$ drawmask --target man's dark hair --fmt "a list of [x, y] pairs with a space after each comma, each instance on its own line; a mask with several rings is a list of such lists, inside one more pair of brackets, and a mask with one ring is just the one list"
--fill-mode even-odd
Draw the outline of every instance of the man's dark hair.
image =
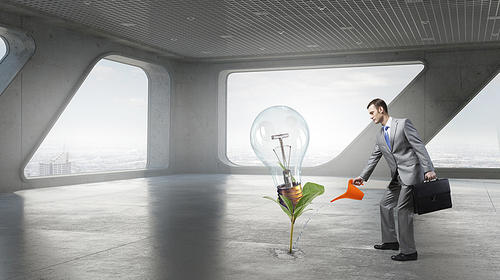
[[387, 105], [384, 100], [380, 99], [381, 98], [377, 98], [373, 100], [368, 104], [367, 109], [372, 105], [374, 105], [377, 109], [381, 106], [388, 115], [388, 110]]

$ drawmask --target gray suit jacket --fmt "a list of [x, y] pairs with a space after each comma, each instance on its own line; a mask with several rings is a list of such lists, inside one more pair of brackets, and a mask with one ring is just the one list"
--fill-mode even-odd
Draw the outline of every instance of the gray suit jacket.
[[383, 127], [376, 136], [376, 144], [373, 152], [369, 158], [367, 163], [360, 176], [364, 181], [368, 180], [380, 159], [383, 154], [389, 166], [391, 173], [391, 177], [394, 181], [398, 174], [405, 185], [413, 185], [423, 181], [425, 172], [434, 171], [433, 165], [426, 149], [415, 128], [409, 119], [399, 119], [393, 118], [390, 130], [390, 139], [392, 152], [385, 141]]

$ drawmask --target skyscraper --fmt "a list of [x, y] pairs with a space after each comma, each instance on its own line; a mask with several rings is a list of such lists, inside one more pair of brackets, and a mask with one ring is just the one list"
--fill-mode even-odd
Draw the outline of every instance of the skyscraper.
[[49, 162], [40, 162], [39, 165], [40, 176], [52, 175], [56, 175], [67, 174], [71, 173], [71, 163], [69, 160], [69, 152], [64, 151], [52, 160]]

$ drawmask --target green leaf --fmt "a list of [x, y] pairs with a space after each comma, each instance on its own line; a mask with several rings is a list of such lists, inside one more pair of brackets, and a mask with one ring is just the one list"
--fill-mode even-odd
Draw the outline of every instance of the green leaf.
[[294, 220], [298, 218], [300, 216], [306, 211], [308, 211], [304, 209], [310, 204], [312, 204], [312, 201], [318, 196], [324, 193], [324, 186], [317, 184], [308, 182], [304, 185], [303, 192], [303, 196], [298, 202], [295, 207], [293, 214]]
[[302, 191], [304, 195], [310, 193], [314, 192], [318, 192], [319, 194], [317, 195], [321, 195], [323, 194], [325, 190], [324, 186], [315, 183], [309, 182], [307, 182], [304, 186]]
[[[304, 185], [302, 192], [303, 196], [298, 202], [294, 208], [293, 203], [286, 197], [280, 194], [278, 199], [276, 199], [266, 196], [264, 198], [271, 200], [278, 204], [282, 209], [288, 216], [293, 224], [297, 218], [301, 216], [303, 213], [313, 209], [306, 209], [307, 205], [312, 204], [312, 201], [318, 196], [324, 194], [324, 186], [314, 183], [309, 182]], [[279, 198], [282, 199], [286, 206], [284, 206], [279, 202]]]
[[292, 213], [288, 208], [283, 206], [279, 201], [279, 199], [275, 199], [268, 196], [266, 196], [262, 197], [270, 200], [278, 204], [281, 208], [288, 216], [291, 220], [293, 218], [293, 214]]
[[279, 195], [279, 197], [283, 200], [286, 205], [288, 209], [292, 215], [293, 216], [294, 207], [292, 202], [291, 201], [291, 200], [286, 197], [282, 195]]
[[306, 210], [302, 210], [298, 212], [300, 213], [297, 213], [294, 217], [295, 220], [299, 217], [305, 212], [313, 210], [314, 209], [309, 208], [309, 209], [305, 209], [305, 206], [304, 208], [301, 208]]
[[263, 198], [268, 199], [274, 202], [279, 204], [279, 201], [276, 199], [268, 196], [264, 196]]
[[316, 193], [309, 193], [300, 198], [300, 199], [296, 205], [296, 208], [303, 207], [301, 206], [306, 206], [312, 203], [312, 200], [318, 196], [320, 194]]
[[293, 215], [295, 220], [296, 219], [302, 215], [302, 213], [306, 211], [305, 209], [307, 206], [308, 205], [303, 205], [299, 207], [297, 207], [295, 208], [294, 215]]

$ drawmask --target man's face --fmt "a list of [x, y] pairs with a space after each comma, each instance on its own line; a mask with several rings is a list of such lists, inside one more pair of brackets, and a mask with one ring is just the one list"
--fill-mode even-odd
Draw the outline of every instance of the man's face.
[[376, 108], [374, 104], [373, 104], [368, 107], [368, 112], [370, 116], [370, 119], [376, 124], [378, 124], [382, 122], [383, 118], [383, 111], [382, 107]]

